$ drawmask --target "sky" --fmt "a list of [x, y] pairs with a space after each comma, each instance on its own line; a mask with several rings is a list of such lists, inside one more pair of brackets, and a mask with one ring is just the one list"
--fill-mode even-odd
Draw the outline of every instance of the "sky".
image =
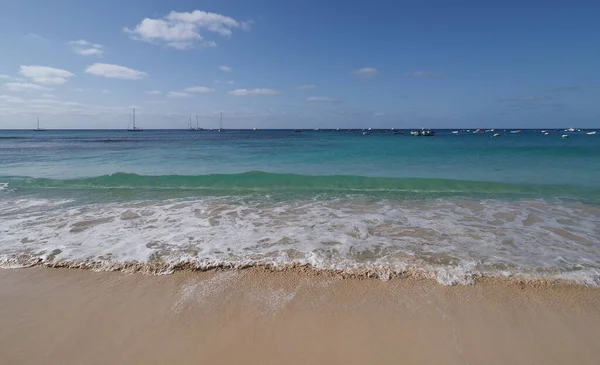
[[225, 128], [473, 128], [600, 127], [600, 1], [455, 1], [271, 0], [145, 1], [0, 0], [0, 129], [28, 129], [34, 127], [39, 116], [42, 127], [79, 129], [126, 128], [131, 125], [132, 108], [136, 108], [136, 124], [145, 128], [187, 128], [190, 116], [204, 128], [217, 128], [221, 112]]

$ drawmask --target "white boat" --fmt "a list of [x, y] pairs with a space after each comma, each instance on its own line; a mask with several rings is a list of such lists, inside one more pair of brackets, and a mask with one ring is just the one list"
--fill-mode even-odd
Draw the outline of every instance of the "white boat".
[[596, 135], [596, 131], [592, 131], [590, 132], [585, 133], [588, 135]]
[[42, 131], [46, 131], [45, 129], [41, 129], [40, 127], [39, 116], [37, 119], [37, 127], [34, 129], [32, 130], [38, 132]]
[[193, 127], [192, 122], [192, 117], [190, 113], [188, 127], [189, 131], [198, 131], [201, 129], [198, 126], [198, 116], [196, 116], [197, 127]]
[[364, 135], [369, 135], [370, 133], [366, 131], [361, 133]]
[[542, 134], [546, 135], [549, 135], [549, 132], [545, 132]]
[[223, 132], [224, 131], [223, 126], [223, 113], [221, 111], [220, 115], [219, 128], [217, 131], [219, 132]]
[[139, 132], [143, 131], [143, 128], [135, 126], [135, 108], [133, 108], [133, 124], [132, 128], [128, 128], [127, 130], [131, 132]]
[[567, 129], [565, 129], [565, 132], [575, 132], [576, 130], [575, 128], [571, 127]]
[[459, 134], [459, 131], [453, 131], [452, 134]]
[[521, 130], [513, 130], [509, 132], [512, 134], [518, 134], [522, 132]]
[[542, 130], [541, 133], [545, 133], [543, 134], [547, 133], [547, 130]]
[[569, 138], [569, 135], [565, 134], [563, 136], [562, 134], [562, 139], [566, 139]]
[[253, 128], [253, 131], [256, 131], [257, 129], [258, 128]]

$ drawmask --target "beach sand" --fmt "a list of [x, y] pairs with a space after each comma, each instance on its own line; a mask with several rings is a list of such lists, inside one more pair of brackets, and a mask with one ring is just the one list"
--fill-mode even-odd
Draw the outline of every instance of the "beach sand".
[[68, 269], [29, 268], [0, 270], [0, 364], [203, 364], [596, 364], [600, 363], [600, 289], [556, 283], [527, 283], [505, 279], [487, 279], [473, 285], [447, 287], [426, 279], [398, 278], [385, 282], [376, 279], [350, 278], [300, 269], [272, 272], [262, 269], [235, 271], [185, 272], [161, 276]]

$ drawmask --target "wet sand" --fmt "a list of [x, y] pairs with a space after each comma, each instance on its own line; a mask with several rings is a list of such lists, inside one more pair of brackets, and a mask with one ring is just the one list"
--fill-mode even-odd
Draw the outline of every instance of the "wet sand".
[[398, 278], [385, 282], [375, 279], [349, 278], [299, 269], [277, 272], [255, 269], [239, 271], [185, 272], [163, 276], [101, 272], [67, 269], [29, 268], [0, 271], [0, 362], [6, 364], [196, 364], [207, 363], [230, 364], [597, 364], [600, 360], [600, 289], [554, 283], [521, 283], [515, 280], [488, 279], [471, 286], [444, 287], [433, 281], [415, 278]]

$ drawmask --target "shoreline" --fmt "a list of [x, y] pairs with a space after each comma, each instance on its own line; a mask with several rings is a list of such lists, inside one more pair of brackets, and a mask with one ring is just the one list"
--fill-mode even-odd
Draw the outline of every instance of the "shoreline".
[[516, 280], [482, 279], [474, 285], [444, 286], [430, 279], [411, 277], [391, 279], [385, 282], [379, 279], [348, 277], [302, 268], [292, 270], [272, 271], [256, 268], [194, 272], [177, 272], [171, 275], [148, 275], [35, 267], [0, 270], [0, 350], [6, 363], [34, 364], [43, 362], [68, 364], [141, 363], [153, 364], [214, 362], [219, 363], [280, 364], [330, 363], [336, 364], [393, 363], [418, 364], [462, 364], [467, 363], [512, 364], [595, 364], [600, 356], [597, 340], [600, 336], [600, 289], [555, 282], [524, 283]]
[[184, 274], [195, 274], [232, 271], [237, 272], [247, 271], [269, 273], [283, 273], [287, 272], [303, 274], [322, 275], [343, 279], [373, 279], [385, 282], [392, 280], [421, 280], [430, 281], [442, 286], [464, 286], [477, 285], [483, 283], [505, 283], [521, 285], [548, 286], [570, 286], [600, 289], [600, 278], [571, 278], [565, 277], [579, 272], [562, 273], [557, 274], [534, 276], [528, 273], [512, 273], [506, 274], [498, 273], [464, 272], [462, 277], [455, 277], [442, 280], [438, 275], [448, 273], [447, 267], [439, 267], [437, 272], [435, 267], [409, 267], [394, 270], [384, 267], [362, 267], [346, 269], [332, 269], [316, 267], [310, 264], [293, 262], [286, 264], [279, 264], [256, 262], [234, 262], [230, 263], [210, 262], [180, 262], [175, 264], [160, 261], [142, 262], [125, 262], [69, 261], [45, 262], [40, 257], [23, 260], [18, 259], [0, 261], [0, 270], [17, 270], [38, 268], [53, 270], [75, 270], [110, 273], [134, 274], [148, 276]]

